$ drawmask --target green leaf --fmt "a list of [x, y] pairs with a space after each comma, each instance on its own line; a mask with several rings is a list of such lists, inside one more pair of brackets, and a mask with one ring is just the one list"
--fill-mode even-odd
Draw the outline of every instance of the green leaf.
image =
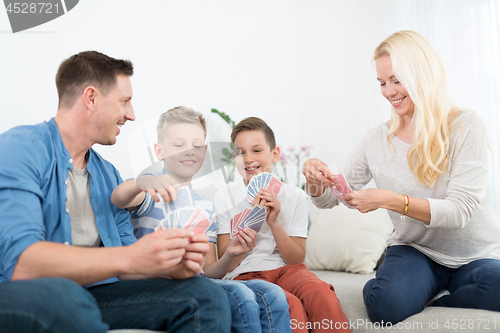
[[233, 128], [235, 127], [235, 122], [231, 119], [229, 115], [228, 115], [223, 112], [221, 112], [216, 109], [212, 108], [211, 111], [212, 113], [216, 113], [217, 114], [224, 120]]

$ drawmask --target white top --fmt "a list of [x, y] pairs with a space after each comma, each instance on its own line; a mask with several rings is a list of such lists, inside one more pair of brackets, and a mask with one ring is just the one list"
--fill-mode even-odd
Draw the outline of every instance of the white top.
[[[395, 150], [387, 140], [389, 129], [385, 122], [370, 130], [353, 151], [348, 159], [343, 171], [347, 181], [353, 190], [359, 190], [373, 178], [378, 188], [418, 198], [426, 198], [430, 205], [431, 219], [429, 227], [420, 221], [408, 217], [404, 220], [400, 220], [400, 214], [387, 210], [396, 230], [388, 240], [388, 245], [409, 245], [417, 249], [438, 263], [451, 268], [457, 268], [474, 260], [486, 258], [500, 259], [500, 220], [494, 210], [488, 179], [488, 164], [487, 127], [474, 112], [461, 112], [452, 124], [452, 131], [450, 139], [450, 155], [451, 171], [441, 176], [433, 187], [426, 187], [415, 178], [408, 165], [407, 154], [410, 145], [391, 134], [390, 138]], [[318, 208], [330, 208], [338, 204], [337, 200], [331, 191], [326, 191], [323, 195], [312, 200]]]
[[90, 187], [89, 174], [86, 168], [82, 170], [74, 166], [68, 175], [66, 195], [67, 195], [66, 207], [67, 211], [70, 216], [71, 225], [72, 245], [92, 247], [99, 247], [101, 242], [100, 235], [96, 223], [95, 215], [90, 200]]
[[[256, 237], [256, 247], [248, 253], [239, 266], [232, 271], [227, 273], [224, 279], [232, 279], [241, 274], [248, 272], [272, 270], [286, 265], [278, 250], [271, 230], [268, 224], [265, 222]], [[289, 236], [307, 238], [308, 219], [306, 198], [306, 194], [299, 188], [285, 184], [284, 183], [277, 197], [280, 202], [281, 206], [280, 212], [277, 219]], [[246, 185], [241, 181], [221, 189], [216, 193], [214, 201], [216, 214], [217, 226], [217, 234], [230, 234], [230, 221], [237, 214], [247, 208], [251, 208], [251, 204], [246, 197]], [[231, 203], [234, 202], [235, 206]]]

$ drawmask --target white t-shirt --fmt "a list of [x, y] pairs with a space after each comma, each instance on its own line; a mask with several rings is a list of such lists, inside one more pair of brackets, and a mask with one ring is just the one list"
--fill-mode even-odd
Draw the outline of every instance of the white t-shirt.
[[[265, 222], [256, 237], [256, 247], [248, 253], [239, 266], [232, 271], [227, 273], [224, 279], [232, 279], [237, 276], [246, 272], [261, 271], [276, 269], [286, 265], [278, 250], [271, 230], [268, 224]], [[307, 238], [308, 214], [306, 199], [306, 194], [299, 188], [285, 184], [284, 183], [277, 197], [280, 202], [281, 206], [280, 212], [277, 219], [289, 236]], [[216, 193], [214, 201], [216, 214], [217, 228], [217, 234], [230, 234], [230, 222], [232, 218], [246, 208], [251, 208], [251, 204], [246, 197], [246, 185], [241, 181], [221, 189]]]
[[66, 192], [67, 198], [66, 205], [67, 211], [70, 216], [71, 225], [72, 245], [78, 246], [95, 247], [99, 247], [101, 242], [99, 231], [97, 227], [94, 211], [90, 201], [90, 187], [89, 174], [86, 167], [82, 170], [73, 165], [73, 169], [69, 172], [67, 180], [67, 188]]

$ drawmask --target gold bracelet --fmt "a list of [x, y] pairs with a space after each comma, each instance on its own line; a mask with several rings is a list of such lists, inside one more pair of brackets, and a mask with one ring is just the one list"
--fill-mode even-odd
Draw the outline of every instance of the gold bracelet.
[[401, 220], [405, 220], [405, 215], [406, 215], [409, 203], [409, 197], [407, 195], [403, 195], [405, 199], [405, 206], [404, 211], [401, 215]]

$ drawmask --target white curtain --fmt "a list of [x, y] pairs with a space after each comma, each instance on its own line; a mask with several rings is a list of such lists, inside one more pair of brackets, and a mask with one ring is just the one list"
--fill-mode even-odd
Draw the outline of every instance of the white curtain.
[[412, 15], [417, 25], [438, 50], [448, 68], [448, 89], [455, 104], [476, 111], [489, 125], [489, 139], [492, 155], [490, 166], [490, 181], [497, 213], [500, 215], [500, 61], [500, 0], [477, 0], [421, 1], [417, 0], [412, 2]]

